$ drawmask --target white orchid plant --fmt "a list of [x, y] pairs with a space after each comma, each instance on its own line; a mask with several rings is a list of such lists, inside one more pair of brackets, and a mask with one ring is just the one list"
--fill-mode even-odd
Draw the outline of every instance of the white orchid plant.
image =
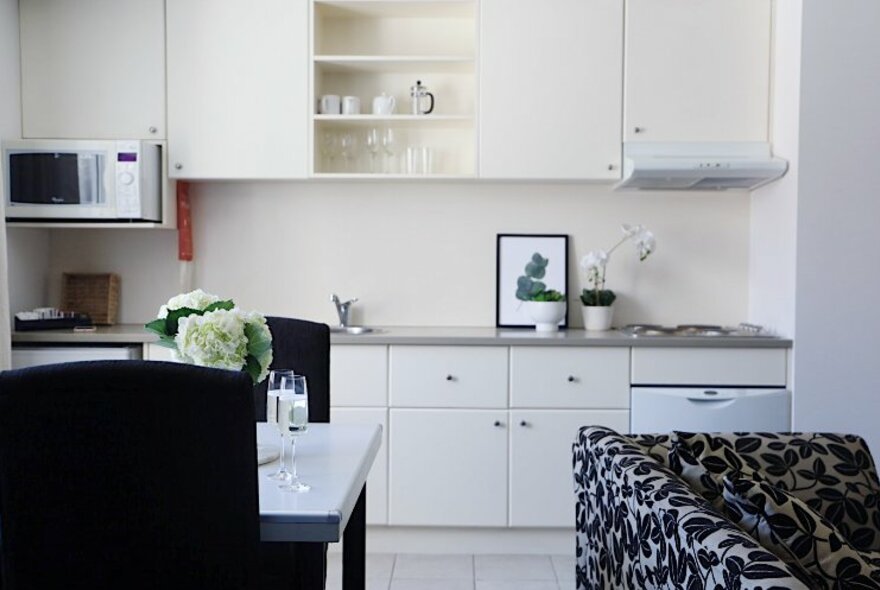
[[581, 299], [584, 306], [610, 306], [617, 297], [613, 291], [605, 289], [606, 275], [606, 268], [611, 255], [618, 247], [629, 241], [633, 243], [640, 261], [644, 261], [656, 248], [655, 236], [642, 225], [632, 226], [624, 223], [621, 227], [624, 236], [608, 250], [595, 250], [588, 253], [580, 262], [582, 269], [586, 272], [590, 288], [582, 290]]
[[189, 293], [177, 295], [160, 307], [157, 319], [144, 325], [147, 329], [159, 335], [159, 344], [173, 350], [176, 358], [183, 362], [201, 366], [246, 371], [256, 385], [267, 377], [272, 358], [272, 338], [265, 317], [257, 312], [246, 312], [237, 308], [232, 300], [224, 300], [217, 296], [198, 289]]

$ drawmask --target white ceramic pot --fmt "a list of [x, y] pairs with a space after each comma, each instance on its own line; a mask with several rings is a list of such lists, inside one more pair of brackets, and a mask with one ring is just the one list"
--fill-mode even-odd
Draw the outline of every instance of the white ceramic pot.
[[535, 330], [541, 332], [554, 332], [558, 330], [560, 321], [566, 316], [566, 301], [550, 302], [529, 301], [525, 303], [527, 312], [535, 323]]
[[605, 331], [611, 328], [613, 316], [613, 306], [582, 306], [582, 311], [584, 326], [587, 331]]

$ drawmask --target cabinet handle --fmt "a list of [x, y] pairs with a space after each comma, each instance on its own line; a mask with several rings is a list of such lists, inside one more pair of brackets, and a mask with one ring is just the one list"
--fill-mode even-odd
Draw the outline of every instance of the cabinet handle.
[[528, 427], [529, 425], [529, 423], [527, 421], [523, 420], [518, 424], [522, 427]]
[[502, 427], [503, 425], [502, 421], [496, 420], [493, 425], [496, 427]]
[[637, 134], [642, 133], [644, 130], [644, 128], [637, 126], [632, 130]]
[[153, 126], [150, 126], [148, 130], [149, 132], [149, 133], [153, 134], [157, 133], [157, 127]]
[[445, 376], [446, 381], [451, 382], [455, 380], [455, 378], [453, 375], [449, 374]]
[[181, 170], [183, 167], [182, 163], [178, 163], [180, 162], [174, 164], [174, 168], [177, 170]]
[[615, 165], [613, 164], [608, 164], [607, 168], [609, 171], [613, 171], [615, 169]]
[[567, 380], [569, 383], [573, 383], [577, 380], [575, 376], [571, 375], [570, 374], [567, 378]]

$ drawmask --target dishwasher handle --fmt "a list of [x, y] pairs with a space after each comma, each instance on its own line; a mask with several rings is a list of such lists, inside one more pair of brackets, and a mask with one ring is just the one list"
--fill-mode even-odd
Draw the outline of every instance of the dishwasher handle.
[[706, 389], [700, 392], [688, 395], [686, 399], [690, 401], [704, 403], [721, 402], [731, 400], [736, 395], [731, 392], [722, 392], [715, 389]]

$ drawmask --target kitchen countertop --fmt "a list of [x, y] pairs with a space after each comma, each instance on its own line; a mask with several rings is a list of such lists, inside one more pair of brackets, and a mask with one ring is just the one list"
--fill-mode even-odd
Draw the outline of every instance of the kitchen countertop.
[[[361, 335], [331, 334], [331, 344], [464, 345], [592, 346], [653, 347], [701, 347], [791, 348], [792, 340], [779, 338], [717, 337], [631, 337], [614, 330], [606, 332], [587, 332], [581, 329], [570, 329], [552, 333], [539, 333], [529, 329], [499, 329], [488, 327], [381, 327], [375, 332]], [[134, 344], [155, 342], [158, 337], [148, 332], [139, 324], [122, 324], [114, 326], [99, 327], [93, 332], [75, 332], [64, 330], [13, 332], [11, 341], [16, 344]]]

